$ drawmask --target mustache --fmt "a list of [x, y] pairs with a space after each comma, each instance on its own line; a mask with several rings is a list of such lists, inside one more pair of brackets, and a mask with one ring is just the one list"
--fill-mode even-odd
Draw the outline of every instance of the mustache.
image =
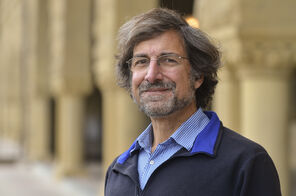
[[147, 82], [149, 81], [145, 81], [141, 83], [139, 87], [139, 92], [140, 94], [145, 91], [156, 88], [163, 88], [173, 90], [175, 90], [176, 86], [176, 83], [174, 82], [166, 82], [158, 81], [153, 83]]

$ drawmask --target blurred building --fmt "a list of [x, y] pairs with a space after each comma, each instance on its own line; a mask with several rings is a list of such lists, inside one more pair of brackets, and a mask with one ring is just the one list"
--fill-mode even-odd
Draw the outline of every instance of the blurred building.
[[296, 172], [296, 17], [295, 13], [296, 1], [290, 0], [280, 3], [275, 0], [266, 1], [262, 0], [201, 0], [195, 1], [165, 0], [0, 0], [0, 160], [5, 161], [9, 160], [48, 163], [53, 164], [57, 177], [79, 175], [89, 163], [95, 163], [105, 169], [111, 161], [128, 147], [150, 121], [139, 111], [126, 92], [116, 86], [115, 72], [116, 36], [119, 27], [132, 16], [155, 7], [167, 7], [180, 11], [185, 17], [192, 16], [199, 19], [201, 29], [213, 37], [223, 53], [223, 66], [219, 74], [220, 81], [212, 107], [219, 115], [225, 125], [258, 142], [264, 146], [272, 157], [279, 172], [284, 196], [296, 194], [292, 187], [296, 185], [292, 174]]

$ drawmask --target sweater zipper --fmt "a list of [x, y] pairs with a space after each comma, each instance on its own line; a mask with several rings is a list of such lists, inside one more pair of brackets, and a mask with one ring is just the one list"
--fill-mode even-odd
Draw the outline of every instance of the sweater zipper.
[[136, 188], [135, 192], [136, 194], [134, 195], [138, 196], [142, 196], [143, 194], [142, 195], [143, 192], [140, 187], [139, 183], [138, 182], [134, 182], [135, 184], [135, 190]]
[[142, 195], [141, 192], [140, 188], [137, 184], [136, 189], [136, 194], [134, 195], [138, 196]]

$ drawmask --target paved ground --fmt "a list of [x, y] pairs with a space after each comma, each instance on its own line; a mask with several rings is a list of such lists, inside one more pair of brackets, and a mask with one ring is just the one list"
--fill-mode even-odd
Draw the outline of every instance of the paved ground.
[[[99, 196], [101, 191], [102, 185], [102, 181], [99, 176], [89, 176], [86, 178], [81, 177], [76, 179], [74, 178], [70, 178], [58, 181], [57, 179], [53, 177], [53, 173], [49, 167], [44, 165], [27, 165], [23, 163], [0, 163], [0, 196]], [[96, 172], [97, 175], [101, 172]]]

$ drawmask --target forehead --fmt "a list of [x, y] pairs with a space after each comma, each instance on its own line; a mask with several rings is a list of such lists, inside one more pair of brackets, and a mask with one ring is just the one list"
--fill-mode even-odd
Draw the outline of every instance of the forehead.
[[173, 30], [171, 30], [160, 34], [150, 39], [142, 41], [135, 45], [134, 49], [133, 50], [133, 55], [146, 55], [151, 56], [155, 55], [157, 56], [162, 53], [175, 53], [181, 55], [186, 55], [185, 50], [183, 38], [181, 37], [179, 33]]

